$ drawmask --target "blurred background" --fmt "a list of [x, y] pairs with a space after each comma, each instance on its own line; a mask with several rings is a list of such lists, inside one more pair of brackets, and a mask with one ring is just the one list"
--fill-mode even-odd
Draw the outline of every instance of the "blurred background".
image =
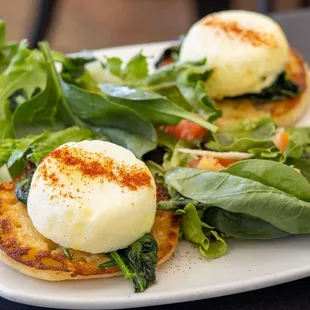
[[300, 0], [233, 0], [229, 1], [223, 0], [87, 0], [0, 0], [0, 17], [7, 22], [8, 40], [19, 40], [25, 37], [29, 38], [33, 45], [44, 36], [50, 41], [53, 49], [65, 52], [77, 51], [83, 49], [93, 49], [121, 45], [149, 42], [163, 41], [177, 38], [181, 34], [185, 33], [196, 20], [208, 13], [224, 9], [245, 9], [258, 11], [264, 13], [276, 13], [301, 9], [308, 6], [310, 1]]

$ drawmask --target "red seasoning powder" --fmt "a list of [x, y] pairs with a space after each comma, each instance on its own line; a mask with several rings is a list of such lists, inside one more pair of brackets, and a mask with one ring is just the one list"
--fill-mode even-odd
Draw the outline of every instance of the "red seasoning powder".
[[59, 186], [59, 178], [53, 173], [49, 174], [47, 164], [52, 159], [56, 160], [59, 172], [65, 174], [70, 174], [70, 168], [73, 171], [78, 171], [81, 175], [86, 177], [89, 179], [97, 179], [101, 181], [105, 181], [117, 183], [122, 187], [125, 187], [132, 191], [136, 191], [140, 188], [145, 186], [150, 187], [152, 186], [152, 178], [147, 169], [136, 165], [129, 166], [124, 164], [116, 163], [112, 158], [104, 156], [102, 153], [93, 153], [82, 150], [65, 146], [55, 150], [44, 158], [41, 164], [41, 172], [44, 180], [49, 181], [52, 186]]
[[261, 45], [269, 46], [273, 48], [277, 48], [277, 43], [274, 37], [271, 33], [265, 33], [245, 28], [240, 26], [237, 21], [229, 21], [223, 20], [217, 16], [208, 16], [204, 22], [204, 25], [216, 28], [222, 31], [231, 39], [239, 39], [239, 40], [250, 44], [254, 46], [263, 46]]

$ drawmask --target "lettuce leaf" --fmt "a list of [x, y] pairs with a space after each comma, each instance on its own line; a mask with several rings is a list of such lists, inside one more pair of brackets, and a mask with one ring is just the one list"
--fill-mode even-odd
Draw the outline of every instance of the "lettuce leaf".
[[261, 119], [254, 122], [250, 122], [242, 123], [232, 128], [228, 128], [221, 131], [212, 135], [212, 139], [204, 145], [209, 150], [224, 152], [226, 151], [247, 152], [254, 148], [267, 149], [273, 145], [272, 139], [276, 132], [276, 127], [272, 120], [267, 118], [268, 119]]
[[217, 258], [225, 254], [227, 247], [226, 243], [212, 227], [203, 222], [202, 222], [194, 205], [190, 203], [183, 209], [182, 216], [182, 229], [183, 235], [185, 239], [197, 245], [199, 251], [204, 257], [209, 258]]

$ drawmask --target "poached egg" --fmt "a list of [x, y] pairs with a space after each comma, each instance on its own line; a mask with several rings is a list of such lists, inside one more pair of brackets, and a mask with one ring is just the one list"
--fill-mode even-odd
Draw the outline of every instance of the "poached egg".
[[150, 231], [154, 223], [156, 210], [156, 188], [154, 180], [150, 172], [144, 163], [136, 158], [133, 153], [122, 147], [109, 142], [97, 140], [93, 141], [71, 142], [61, 146], [53, 151], [42, 160], [34, 174], [28, 199], [28, 213], [36, 229], [45, 237], [64, 247], [91, 253], [106, 253], [120, 249], [125, 248]]
[[279, 25], [275, 21], [268, 17], [258, 13], [247, 11], [230, 10], [216, 13], [207, 16], [193, 25], [184, 39], [180, 52], [180, 61], [194, 61], [206, 58], [209, 66], [213, 71], [211, 77], [206, 81], [205, 85], [208, 92], [212, 98], [219, 99], [241, 95], [249, 93], [259, 93], [265, 88], [270, 86], [277, 78], [280, 73], [283, 72], [289, 56], [289, 45], [285, 36]]

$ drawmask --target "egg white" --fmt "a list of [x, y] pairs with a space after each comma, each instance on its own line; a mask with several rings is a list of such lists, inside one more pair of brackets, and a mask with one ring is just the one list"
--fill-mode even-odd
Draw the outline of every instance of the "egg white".
[[[269, 86], [275, 81], [279, 74], [283, 71], [288, 60], [289, 52], [289, 46], [286, 37], [278, 24], [270, 18], [258, 13], [246, 11], [236, 11], [232, 10], [212, 14], [207, 16], [196, 23], [191, 28], [185, 38], [180, 53], [180, 61], [193, 61], [206, 58], [209, 66], [213, 71], [211, 77], [205, 84], [210, 96], [217, 99], [241, 95], [249, 93], [259, 93], [265, 88]], [[273, 44], [261, 44], [257, 41], [256, 37], [268, 40]], [[236, 25], [238, 31], [231, 29]]]
[[[146, 233], [150, 232], [155, 219], [156, 207], [156, 190], [155, 183], [149, 171], [144, 163], [136, 158], [133, 153], [124, 148], [108, 142], [100, 141], [85, 141], [77, 143], [71, 142], [59, 147], [58, 150], [65, 147], [71, 150], [82, 150], [86, 157], [95, 161], [103, 162], [107, 157], [113, 159], [116, 164], [128, 167], [135, 167], [150, 176], [150, 186], [140, 186], [135, 191], [112, 180], [106, 180], [104, 175], [95, 178], [84, 174], [74, 167], [61, 165], [57, 159], [49, 156], [39, 165], [33, 177], [27, 205], [29, 215], [36, 229], [45, 237], [64, 247], [92, 253], [105, 253], [127, 247]], [[46, 178], [46, 172], [56, 177], [57, 182], [52, 184], [50, 178]]]

